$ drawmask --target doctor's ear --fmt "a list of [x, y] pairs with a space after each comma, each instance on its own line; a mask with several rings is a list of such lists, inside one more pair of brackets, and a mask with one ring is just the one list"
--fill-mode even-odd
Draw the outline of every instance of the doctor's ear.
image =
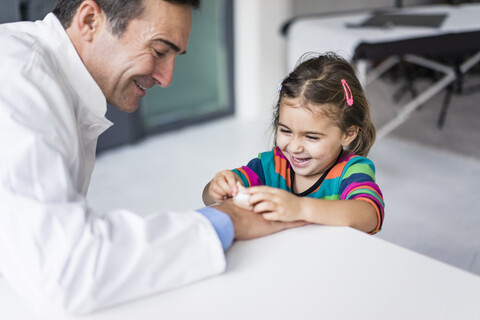
[[86, 0], [81, 3], [76, 12], [72, 24], [74, 24], [78, 31], [78, 32], [82, 39], [89, 42], [93, 40], [95, 34], [106, 20], [104, 12], [94, 0]]

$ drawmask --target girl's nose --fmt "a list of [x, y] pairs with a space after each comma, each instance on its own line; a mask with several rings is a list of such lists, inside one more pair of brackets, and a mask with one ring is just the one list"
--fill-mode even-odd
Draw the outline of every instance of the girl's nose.
[[300, 138], [292, 138], [289, 144], [289, 151], [294, 153], [298, 153], [303, 151], [303, 146], [302, 142]]

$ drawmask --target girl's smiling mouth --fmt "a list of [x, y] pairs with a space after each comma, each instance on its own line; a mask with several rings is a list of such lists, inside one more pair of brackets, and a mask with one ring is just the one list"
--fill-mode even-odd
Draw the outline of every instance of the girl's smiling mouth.
[[312, 159], [310, 158], [299, 158], [291, 156], [290, 155], [291, 159], [292, 165], [298, 167], [306, 167], [310, 161]]

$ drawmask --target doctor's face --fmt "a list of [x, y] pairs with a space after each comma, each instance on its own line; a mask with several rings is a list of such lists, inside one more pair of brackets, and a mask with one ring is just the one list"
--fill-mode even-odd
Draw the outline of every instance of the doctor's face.
[[191, 7], [187, 5], [180, 5], [158, 0], [144, 0], [145, 7], [142, 15], [131, 20], [126, 29], [120, 37], [111, 34], [109, 28], [105, 26], [96, 40], [96, 49], [99, 55], [92, 74], [105, 95], [108, 102], [125, 112], [132, 112], [137, 109], [141, 98], [146, 94], [146, 90], [156, 85], [166, 87], [171, 83], [176, 56], [186, 52], [187, 45], [192, 23], [192, 16]]

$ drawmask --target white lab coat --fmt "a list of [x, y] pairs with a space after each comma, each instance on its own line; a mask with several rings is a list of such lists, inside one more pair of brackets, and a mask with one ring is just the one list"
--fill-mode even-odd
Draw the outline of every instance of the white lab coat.
[[18, 23], [0, 26], [0, 271], [11, 286], [34, 303], [54, 310], [77, 314], [85, 313], [180, 286], [225, 271], [225, 258], [219, 238], [209, 221], [197, 211], [157, 213], [143, 217], [127, 210], [116, 210], [104, 213], [96, 212], [86, 203], [86, 194], [94, 163], [95, 149], [98, 136], [112, 124], [105, 118], [106, 106], [105, 97], [81, 61], [61, 24], [52, 13], [42, 21]]

